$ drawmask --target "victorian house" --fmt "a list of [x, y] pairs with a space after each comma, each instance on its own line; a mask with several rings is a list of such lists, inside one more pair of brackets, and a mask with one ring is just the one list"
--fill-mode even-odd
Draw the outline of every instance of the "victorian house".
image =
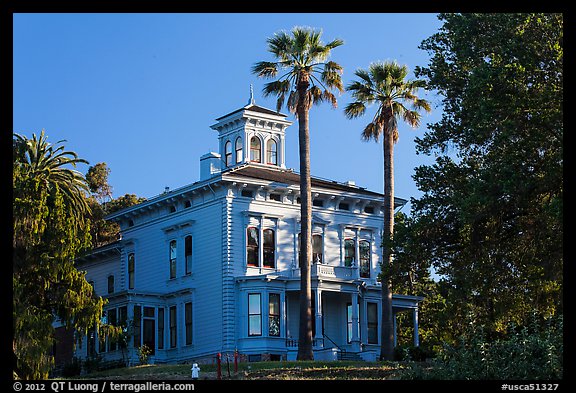
[[[255, 105], [253, 99], [248, 105], [218, 118], [211, 128], [218, 134], [219, 152], [200, 156], [200, 179], [192, 184], [165, 192], [142, 203], [107, 216], [121, 227], [121, 240], [98, 249], [78, 260], [78, 268], [85, 271], [97, 294], [109, 299], [105, 308], [107, 323], [125, 326], [127, 342], [122, 345], [92, 331], [76, 346], [75, 355], [84, 358], [98, 353], [107, 360], [124, 359], [133, 364], [138, 362], [137, 349], [145, 344], [151, 349], [150, 361], [157, 362], [211, 361], [217, 353], [239, 352], [250, 360], [296, 359], [298, 338], [300, 271], [298, 266], [300, 217], [299, 174], [285, 167], [285, 131], [292, 124], [284, 114]], [[382, 253], [383, 195], [355, 185], [312, 177], [313, 215], [313, 257], [312, 266], [314, 359], [359, 358], [375, 361], [379, 354], [381, 319], [381, 285], [377, 280]], [[418, 343], [418, 297], [394, 294], [393, 313], [411, 312], [414, 323], [414, 345]], [[407, 202], [396, 197], [396, 207]]]

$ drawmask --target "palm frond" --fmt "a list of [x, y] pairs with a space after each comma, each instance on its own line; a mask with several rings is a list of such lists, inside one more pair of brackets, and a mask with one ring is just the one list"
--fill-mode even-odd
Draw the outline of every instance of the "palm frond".
[[333, 108], [337, 108], [337, 100], [335, 95], [328, 90], [324, 90], [322, 94], [323, 100], [323, 101], [327, 101], [330, 102]]
[[289, 79], [285, 79], [281, 80], [277, 80], [265, 84], [262, 91], [265, 98], [271, 95], [277, 95], [277, 112], [281, 112], [280, 111], [284, 103], [286, 94], [290, 91], [291, 84]]
[[349, 103], [344, 109], [344, 113], [346, 117], [350, 119], [358, 117], [364, 115], [365, 111], [366, 111], [366, 107], [364, 103], [360, 101], [356, 101], [356, 102]]
[[284, 31], [276, 32], [273, 37], [267, 39], [268, 47], [269, 51], [277, 58], [283, 61], [289, 60], [293, 45], [292, 39], [288, 33]]
[[362, 132], [361, 135], [362, 140], [367, 141], [374, 139], [372, 140], [378, 141], [380, 133], [377, 131], [377, 127], [375, 123], [373, 122], [369, 122]]
[[274, 62], [260, 61], [255, 64], [252, 68], [252, 73], [260, 77], [270, 78], [275, 77], [278, 73], [278, 65]]
[[419, 112], [412, 110], [406, 110], [403, 115], [403, 120], [407, 123], [413, 128], [416, 128], [420, 126], [420, 122], [421, 116]]
[[344, 44], [344, 41], [341, 39], [334, 39], [334, 40], [326, 44], [325, 46], [331, 50], [335, 48]]

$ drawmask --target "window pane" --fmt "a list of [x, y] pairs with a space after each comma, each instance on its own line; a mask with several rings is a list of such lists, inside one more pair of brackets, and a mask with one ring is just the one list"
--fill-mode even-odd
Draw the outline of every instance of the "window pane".
[[260, 294], [249, 294], [249, 314], [260, 314]]
[[344, 260], [345, 262], [345, 266], [350, 266], [353, 264], [351, 263], [355, 261], [355, 243], [354, 239], [345, 239], [345, 255]]
[[172, 240], [170, 243], [170, 259], [176, 259], [177, 255], [177, 244], [176, 240]]
[[247, 232], [248, 236], [248, 245], [253, 246], [258, 246], [259, 241], [258, 230], [257, 228], [253, 227], [249, 227]]
[[169, 265], [170, 271], [170, 278], [172, 279], [176, 277], [176, 267], [177, 249], [177, 245], [176, 240], [172, 240], [170, 243], [170, 267]]
[[370, 242], [363, 240], [359, 242], [360, 262], [360, 276], [364, 278], [370, 278]]
[[227, 141], [225, 145], [225, 164], [226, 166], [230, 166], [232, 163], [232, 146], [230, 141]]
[[114, 291], [114, 277], [113, 275], [108, 277], [108, 293], [113, 293]]
[[267, 162], [268, 164], [277, 165], [277, 145], [275, 141], [273, 140], [268, 140], [267, 145]]
[[247, 230], [247, 264], [250, 266], [259, 266], [259, 236], [258, 229], [254, 227], [249, 227]]
[[272, 293], [270, 294], [269, 295], [269, 314], [274, 315], [280, 315], [280, 296], [281, 295]]
[[164, 322], [165, 324], [164, 317], [164, 309], [162, 308], [158, 308], [158, 349], [164, 349]]
[[249, 335], [260, 335], [262, 334], [261, 325], [261, 316], [259, 315], [253, 315], [249, 316]]
[[123, 306], [118, 309], [118, 316], [119, 324], [122, 326], [126, 326], [127, 324], [127, 306]]
[[262, 333], [261, 326], [262, 322], [261, 315], [261, 294], [249, 294], [248, 297], [249, 302], [248, 309], [248, 319], [249, 329], [248, 331], [249, 335], [261, 335]]
[[145, 317], [149, 317], [154, 318], [155, 316], [155, 309], [152, 307], [144, 307], [144, 315]]
[[192, 236], [187, 236], [185, 239], [185, 261], [186, 267], [185, 265], [186, 270], [186, 274], [187, 274], [191, 273], [192, 263]]
[[134, 306], [133, 312], [134, 316], [134, 347], [138, 348], [139, 347], [141, 346], [141, 313], [142, 311], [141, 306]]
[[323, 239], [321, 235], [313, 235], [312, 237], [313, 259], [314, 263], [322, 263], [323, 259]]
[[263, 248], [264, 267], [274, 268], [275, 248], [274, 231], [271, 229], [265, 229], [263, 232], [264, 241]]
[[192, 343], [192, 303], [190, 302], [185, 304], [185, 333], [186, 345], [191, 345]]
[[252, 137], [251, 139], [250, 146], [250, 159], [253, 161], [257, 162], [261, 162], [261, 146], [260, 139], [256, 137]]
[[280, 336], [280, 294], [270, 293], [269, 296], [269, 336]]
[[172, 348], [176, 347], [177, 340], [176, 317], [176, 308], [177, 307], [173, 306], [169, 308], [169, 313], [170, 341], [170, 347]]
[[368, 330], [368, 344], [378, 344], [378, 324], [377, 303], [367, 303], [367, 308]]
[[135, 264], [134, 253], [130, 253], [128, 257], [128, 281], [129, 289], [134, 289], [134, 281], [135, 277], [134, 276], [135, 268]]
[[237, 138], [235, 143], [236, 157], [236, 163], [238, 163], [242, 161], [243, 157], [243, 152], [242, 154], [243, 149], [242, 142], [242, 138], [238, 137], [240, 138]]

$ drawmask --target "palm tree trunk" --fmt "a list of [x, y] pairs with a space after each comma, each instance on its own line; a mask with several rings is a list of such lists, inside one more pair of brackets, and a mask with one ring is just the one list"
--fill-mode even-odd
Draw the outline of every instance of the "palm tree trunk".
[[310, 164], [309, 121], [309, 106], [306, 102], [306, 93], [308, 86], [308, 81], [298, 84], [298, 90], [299, 98], [297, 106], [297, 113], [299, 124], [299, 143], [300, 177], [301, 217], [301, 232], [300, 275], [301, 280], [300, 291], [299, 343], [297, 356], [297, 360], [313, 360], [312, 335], [311, 292], [311, 283], [310, 264], [312, 259], [311, 238], [311, 220], [312, 216]]
[[390, 269], [392, 262], [392, 256], [390, 248], [390, 242], [393, 236], [394, 220], [394, 185], [393, 150], [394, 146], [393, 135], [393, 130], [385, 130], [383, 137], [384, 171], [384, 226], [383, 237], [384, 243], [382, 267], [382, 318], [381, 341], [381, 349], [380, 360], [393, 360], [394, 354], [394, 337], [393, 324], [392, 293]]

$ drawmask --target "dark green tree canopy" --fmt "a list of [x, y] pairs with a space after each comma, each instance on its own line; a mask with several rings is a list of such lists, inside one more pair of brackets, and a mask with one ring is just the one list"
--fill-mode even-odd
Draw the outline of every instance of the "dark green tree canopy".
[[440, 31], [424, 41], [420, 46], [431, 55], [430, 65], [416, 69], [417, 76], [425, 78], [429, 87], [438, 91], [443, 98], [444, 111], [441, 121], [429, 125], [429, 131], [421, 138], [416, 139], [418, 152], [436, 155], [436, 164], [417, 168], [414, 178], [424, 195], [413, 202], [413, 215], [423, 229], [420, 247], [425, 247], [433, 264], [446, 281], [454, 319], [466, 320], [469, 315], [496, 331], [508, 321], [521, 321], [534, 311], [542, 315], [562, 313], [563, 215], [563, 20], [562, 14], [442, 14], [438, 17], [445, 22]]
[[81, 251], [90, 248], [90, 222], [87, 216], [90, 212], [85, 193], [88, 188], [83, 175], [68, 167], [87, 162], [78, 158], [74, 152], [66, 151], [63, 145], [56, 146], [49, 143], [43, 131], [38, 138], [35, 134], [31, 139], [15, 134], [13, 140], [13, 308], [13, 349], [16, 362], [14, 371], [19, 378], [28, 379], [46, 378], [53, 363], [53, 358], [50, 352], [54, 339], [53, 319], [57, 318], [67, 327], [83, 332], [99, 323], [102, 311], [103, 300], [93, 296], [92, 286], [85, 281], [85, 273], [77, 270], [74, 265], [75, 258]]

